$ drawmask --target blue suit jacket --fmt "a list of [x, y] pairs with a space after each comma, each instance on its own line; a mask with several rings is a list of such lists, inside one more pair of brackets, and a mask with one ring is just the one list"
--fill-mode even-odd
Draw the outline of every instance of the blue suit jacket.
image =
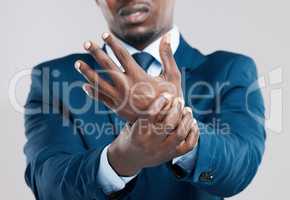
[[[27, 140], [25, 151], [27, 159], [27, 168], [25, 174], [26, 182], [35, 194], [36, 199], [46, 200], [79, 199], [85, 200], [114, 198], [139, 200], [180, 199], [209, 200], [219, 199], [237, 194], [248, 185], [256, 173], [264, 151], [265, 134], [264, 127], [264, 109], [263, 100], [259, 89], [255, 83], [257, 76], [256, 67], [252, 59], [242, 55], [220, 51], [205, 56], [195, 49], [189, 46], [181, 36], [181, 41], [175, 56], [176, 61], [183, 75], [183, 87], [186, 104], [192, 107], [201, 130], [194, 170], [184, 178], [177, 178], [167, 164], [145, 169], [119, 193], [107, 198], [97, 180], [97, 174], [100, 156], [103, 148], [114, 140], [121, 127], [111, 127], [106, 125], [115, 125], [122, 120], [112, 113], [108, 114], [100, 112], [109, 110], [100, 102], [94, 101], [85, 95], [80, 86], [85, 80], [73, 67], [76, 60], [81, 59], [97, 69], [101, 69], [89, 54], [75, 54], [41, 64], [35, 67], [33, 71], [31, 88], [26, 105], [25, 125]], [[79, 107], [86, 107], [86, 112], [76, 112]], [[114, 134], [110, 134], [110, 127]]]

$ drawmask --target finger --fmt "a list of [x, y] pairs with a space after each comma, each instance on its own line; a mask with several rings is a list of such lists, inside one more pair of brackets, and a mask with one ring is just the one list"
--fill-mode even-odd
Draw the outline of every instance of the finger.
[[178, 78], [180, 78], [180, 72], [178, 68], [172, 52], [171, 45], [171, 41], [170, 34], [168, 33], [161, 39], [159, 51], [161, 60], [163, 65], [163, 71], [162, 76], [168, 80], [172, 80]]
[[185, 140], [178, 146], [176, 150], [177, 150], [177, 154], [182, 155], [196, 148], [198, 144], [199, 136], [199, 130], [197, 124], [196, 125], [194, 121], [192, 125], [195, 127], [191, 129], [189, 134], [187, 136]]
[[188, 108], [185, 108], [182, 113], [183, 113], [183, 117], [181, 121], [178, 125], [177, 129], [170, 134], [167, 138], [167, 142], [176, 146], [180, 144], [183, 140], [184, 141], [187, 136], [191, 130], [192, 126], [192, 122], [193, 122], [192, 118], [192, 114]]
[[196, 142], [197, 142], [197, 141], [194, 131], [191, 130], [186, 139], [187, 140], [185, 140], [177, 146], [176, 151], [177, 157], [185, 154], [193, 150]]
[[136, 73], [136, 70], [142, 71], [140, 67], [139, 68], [137, 67], [138, 65], [133, 58], [125, 48], [124, 48], [119, 40], [111, 34], [109, 33], [104, 33], [102, 36], [103, 40], [109, 45], [117, 58], [124, 69], [126, 73], [130, 74], [134, 73], [134, 70]]
[[173, 96], [169, 93], [165, 93], [167, 96], [168, 94], [167, 98], [169, 101], [166, 105], [166, 106], [162, 108], [162, 109], [158, 114], [155, 120], [156, 123], [162, 123], [160, 122], [164, 121], [165, 118], [167, 114], [172, 106], [173, 102]]
[[166, 137], [168, 136], [162, 131], [163, 129], [162, 124], [160, 123], [151, 123], [151, 127], [150, 125], [151, 131], [154, 135], [154, 136], [158, 136], [160, 139], [158, 141], [159, 143]]
[[113, 87], [106, 81], [101, 78], [97, 73], [97, 72], [92, 69], [89, 65], [84, 62], [80, 60], [78, 60], [77, 62], [76, 60], [75, 66], [76, 70], [82, 74], [87, 80], [90, 83], [96, 88], [97, 87], [102, 91], [113, 97], [117, 94], [114, 93], [116, 93]]
[[197, 121], [194, 117], [193, 119], [192, 130], [195, 132], [199, 135], [199, 129]]
[[114, 108], [114, 104], [115, 105], [112, 99], [112, 97], [110, 97], [106, 94], [100, 91], [101, 90], [96, 90], [94, 87], [89, 84], [84, 84], [83, 87], [82, 87], [86, 94], [90, 97], [94, 99], [100, 100], [101, 101], [110, 108]]
[[177, 128], [175, 138], [176, 136], [176, 144], [178, 144], [182, 142], [187, 136], [191, 130], [192, 128], [193, 121], [192, 114], [191, 112], [187, 110], [185, 116], [184, 114], [183, 118], [179, 124]]
[[113, 61], [96, 43], [91, 41], [87, 41], [84, 45], [84, 48], [95, 58], [96, 62], [102, 66], [110, 76], [115, 85], [122, 85], [122, 82], [123, 84], [125, 80], [123, 79], [124, 75], [123, 72]]
[[175, 129], [182, 118], [182, 112], [184, 105], [184, 104], [183, 100], [179, 97], [178, 97], [174, 99], [173, 102], [172, 106], [165, 117], [163, 121], [164, 126], [164, 130], [166, 133], [170, 133], [171, 132]]
[[158, 115], [163, 108], [169, 103], [170, 99], [170, 95], [167, 93], [162, 93], [157, 99], [153, 101], [153, 102], [149, 107], [148, 112], [145, 114], [147, 115], [146, 117], [149, 121], [153, 123], [155, 122]]
[[95, 59], [103, 68], [109, 71], [113, 71], [122, 72], [121, 70], [113, 61], [96, 43], [91, 41], [88, 41], [84, 43], [84, 47]]
[[[153, 117], [151, 117], [151, 131], [154, 135], [155, 139], [157, 135], [157, 139], [158, 138], [156, 141], [160, 143], [161, 142], [167, 137], [167, 133], [164, 130], [164, 125], [162, 122], [168, 111], [171, 107], [172, 102], [172, 98], [173, 98], [171, 94], [167, 93], [163, 93], [163, 95], [167, 98], [167, 102], [165, 106], [162, 107], [164, 108], [160, 108], [161, 110]], [[171, 106], [168, 106], [169, 105]]]

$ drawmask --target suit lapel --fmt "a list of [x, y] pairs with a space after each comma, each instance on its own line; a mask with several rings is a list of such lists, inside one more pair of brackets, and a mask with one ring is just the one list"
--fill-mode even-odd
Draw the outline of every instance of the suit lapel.
[[206, 59], [207, 58], [196, 49], [192, 48], [184, 39], [182, 35], [180, 37], [180, 42], [179, 46], [174, 55], [174, 57], [178, 66], [180, 70], [181, 71], [189, 69], [192, 70], [201, 65]]

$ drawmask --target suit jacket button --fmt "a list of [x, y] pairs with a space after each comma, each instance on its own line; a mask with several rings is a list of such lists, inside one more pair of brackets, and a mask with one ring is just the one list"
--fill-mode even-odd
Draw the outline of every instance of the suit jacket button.
[[201, 174], [199, 178], [199, 181], [204, 182], [209, 182], [213, 180], [214, 178], [214, 176], [209, 172], [205, 172], [201, 173]]

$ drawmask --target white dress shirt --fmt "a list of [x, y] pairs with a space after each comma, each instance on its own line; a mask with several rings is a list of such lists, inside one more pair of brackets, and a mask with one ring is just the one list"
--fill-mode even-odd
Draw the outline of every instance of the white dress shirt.
[[[98, 173], [97, 177], [100, 185], [102, 186], [104, 193], [108, 194], [122, 190], [128, 182], [132, 180], [137, 175], [130, 177], [124, 177], [118, 176], [118, 174], [113, 170], [108, 161], [107, 154], [108, 145], [104, 149], [101, 155]], [[152, 64], [151, 64], [146, 72], [152, 76], [159, 76], [162, 70], [161, 60], [159, 52], [159, 47], [161, 39], [161, 38], [155, 41], [142, 51], [151, 54], [155, 59]], [[189, 173], [193, 170], [196, 154], [196, 148], [191, 151], [172, 160], [173, 164], [177, 164]], [[179, 45], [180, 39], [180, 34], [178, 29], [175, 25], [170, 31], [171, 44], [172, 52], [175, 53]], [[107, 53], [112, 60], [121, 68], [122, 68], [118, 60], [109, 46], [106, 46]], [[133, 47], [123, 42], [122, 42], [124, 47], [126, 48], [131, 55], [142, 52]]]

